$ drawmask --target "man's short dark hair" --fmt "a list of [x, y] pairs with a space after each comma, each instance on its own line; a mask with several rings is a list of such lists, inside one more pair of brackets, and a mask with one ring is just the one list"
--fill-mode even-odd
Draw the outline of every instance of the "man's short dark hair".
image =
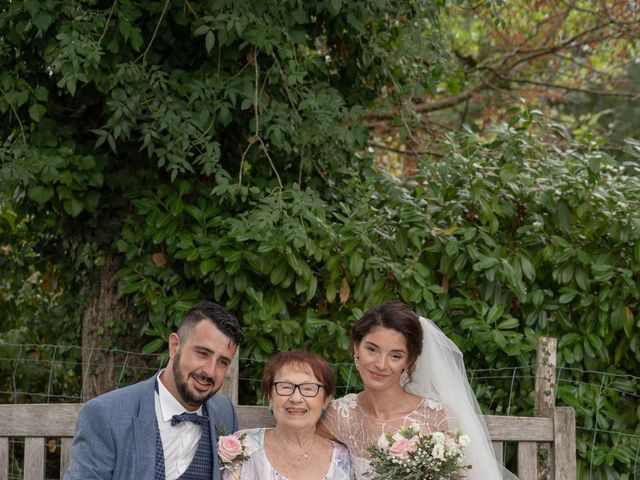
[[244, 336], [237, 318], [228, 310], [224, 307], [214, 302], [205, 300], [192, 307], [185, 316], [177, 332], [179, 337], [184, 340], [191, 332], [195, 326], [203, 320], [209, 320], [223, 333], [232, 340], [238, 346], [243, 342]]

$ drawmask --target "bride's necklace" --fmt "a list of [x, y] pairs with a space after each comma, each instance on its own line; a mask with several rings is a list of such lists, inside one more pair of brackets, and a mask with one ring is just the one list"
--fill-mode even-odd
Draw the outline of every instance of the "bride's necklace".
[[299, 457], [303, 457], [305, 459], [309, 459], [309, 453], [315, 445], [315, 433], [312, 439], [310, 446], [306, 450], [301, 445], [302, 453], [295, 452], [291, 450], [287, 443], [280, 439], [278, 435], [276, 430], [274, 430], [273, 433], [277, 443], [279, 443], [283, 448], [285, 450], [290, 453]]

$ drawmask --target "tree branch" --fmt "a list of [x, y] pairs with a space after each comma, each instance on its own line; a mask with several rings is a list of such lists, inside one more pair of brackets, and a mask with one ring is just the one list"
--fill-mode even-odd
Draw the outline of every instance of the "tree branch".
[[[466, 91], [454, 96], [442, 98], [442, 99], [426, 102], [417, 103], [411, 108], [414, 113], [427, 113], [444, 109], [457, 105], [465, 101], [481, 89], [477, 86], [471, 88]], [[385, 121], [395, 118], [394, 113], [376, 113], [366, 116], [373, 121]]]
[[634, 100], [640, 98], [640, 93], [624, 92], [619, 92], [600, 90], [590, 89], [561, 85], [550, 83], [525, 79], [511, 77], [501, 76], [501, 79], [512, 82], [529, 84], [568, 91], [573, 91], [606, 96], [629, 98]]
[[146, 60], [146, 56], [150, 49], [155, 39], [161, 24], [168, 8], [170, 0], [166, 0], [160, 17], [157, 23], [151, 38], [148, 45], [143, 54], [136, 58], [136, 62], [141, 59], [144, 64]]
[[26, 138], [22, 122], [17, 111], [15, 107], [4, 90], [0, 88], [0, 91], [6, 99], [7, 102], [10, 106], [18, 122], [21, 134], [22, 139], [25, 146], [27, 145]]
[[105, 22], [105, 27], [101, 36], [98, 41], [98, 44], [100, 44], [104, 38], [108, 29], [109, 23], [111, 19], [113, 12], [118, 1], [119, 0], [114, 0], [114, 1], [110, 9], [109, 14]]
[[380, 149], [396, 153], [403, 155], [409, 155], [413, 156], [420, 155], [430, 155], [435, 157], [440, 158], [444, 157], [444, 153], [431, 150], [413, 150], [409, 151], [381, 144], [370, 140], [367, 144], [372, 148]]

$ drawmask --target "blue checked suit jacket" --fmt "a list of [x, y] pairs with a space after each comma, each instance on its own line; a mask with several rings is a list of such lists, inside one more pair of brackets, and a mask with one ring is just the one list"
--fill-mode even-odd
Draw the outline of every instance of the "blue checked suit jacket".
[[[156, 455], [156, 419], [154, 399], [156, 376], [142, 382], [104, 394], [85, 403], [80, 410], [71, 447], [70, 463], [64, 477], [65, 480], [154, 480]], [[207, 401], [207, 409], [210, 421], [211, 443], [213, 447], [213, 480], [220, 480], [220, 475], [216, 446], [216, 427], [227, 434], [236, 431], [238, 427], [237, 415], [231, 401], [221, 394], [217, 394]]]

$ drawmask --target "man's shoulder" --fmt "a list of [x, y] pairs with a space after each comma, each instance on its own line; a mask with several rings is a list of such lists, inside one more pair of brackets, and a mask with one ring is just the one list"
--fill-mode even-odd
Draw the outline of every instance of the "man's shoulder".
[[153, 382], [155, 382], [155, 376], [137, 383], [110, 391], [100, 395], [86, 402], [85, 405], [88, 408], [97, 408], [109, 406], [122, 409], [127, 407], [127, 405], [131, 405], [131, 400], [139, 397], [145, 393], [153, 391]]
[[219, 411], [224, 411], [226, 410], [230, 412], [234, 411], [234, 406], [229, 398], [222, 394], [218, 393], [209, 398], [207, 402], [207, 408], [211, 407]]
[[227, 397], [218, 393], [205, 402], [208, 414], [212, 418], [216, 428], [216, 432], [220, 435], [226, 435], [236, 430], [238, 426], [235, 408], [230, 399]]

